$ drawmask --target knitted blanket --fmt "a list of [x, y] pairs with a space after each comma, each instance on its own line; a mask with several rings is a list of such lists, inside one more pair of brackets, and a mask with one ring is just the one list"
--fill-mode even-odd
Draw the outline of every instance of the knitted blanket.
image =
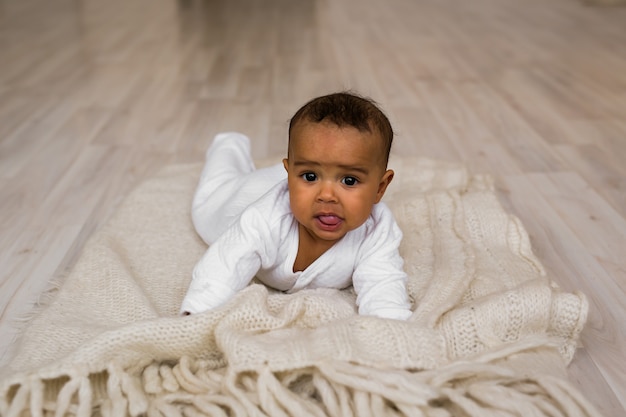
[[132, 192], [109, 222], [89, 239], [72, 271], [50, 293], [25, 328], [13, 358], [0, 374], [0, 415], [155, 416], [502, 416], [598, 416], [596, 409], [566, 381], [565, 368], [572, 357], [588, 311], [584, 295], [562, 292], [548, 277], [532, 250], [520, 220], [502, 210], [488, 177], [469, 174], [463, 167], [425, 159], [391, 158], [396, 177], [385, 198], [405, 235], [401, 249], [409, 279], [408, 289], [415, 308], [412, 318], [405, 322], [356, 315], [354, 292], [328, 289], [306, 290], [293, 294], [277, 292], [254, 282], [219, 310], [186, 317], [177, 316], [194, 264], [207, 248], [194, 232], [188, 212], [201, 165], [176, 165], [167, 167]]

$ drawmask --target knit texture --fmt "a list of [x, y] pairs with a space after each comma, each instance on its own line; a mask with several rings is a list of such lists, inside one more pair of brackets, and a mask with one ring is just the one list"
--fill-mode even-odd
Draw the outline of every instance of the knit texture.
[[401, 247], [415, 314], [406, 322], [357, 315], [352, 290], [316, 289], [286, 295], [254, 282], [219, 310], [186, 317], [176, 316], [194, 266], [207, 247], [195, 234], [189, 216], [189, 207], [201, 165], [172, 165], [139, 186], [123, 203], [111, 220], [90, 238], [74, 268], [25, 327], [9, 365], [0, 372], [0, 416], [44, 415], [253, 416], [500, 416], [598, 416], [596, 409], [566, 381], [565, 367], [572, 358], [588, 311], [584, 295], [563, 292], [552, 282], [532, 250], [521, 221], [502, 210], [488, 177], [468, 174], [464, 167], [425, 159], [395, 158], [390, 162], [397, 174], [385, 198], [405, 236]]

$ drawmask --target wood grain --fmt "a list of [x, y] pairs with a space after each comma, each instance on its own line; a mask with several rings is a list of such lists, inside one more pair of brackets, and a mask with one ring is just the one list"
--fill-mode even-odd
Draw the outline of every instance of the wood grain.
[[133, 187], [168, 163], [199, 162], [215, 133], [234, 129], [249, 134], [256, 159], [285, 155], [287, 120], [299, 106], [311, 97], [342, 89], [353, 89], [376, 99], [387, 112], [397, 133], [393, 153], [464, 162], [473, 171], [493, 175], [503, 205], [522, 220], [549, 275], [567, 291], [581, 290], [589, 297], [591, 309], [580, 349], [569, 369], [574, 382], [609, 417], [626, 415], [626, 259], [626, 47], [626, 7], [594, 7], [577, 0], [475, 0], [469, 3], [450, 0], [299, 0], [188, 0], [84, 1], [0, 0], [0, 363], [7, 360], [11, 340], [51, 281], [62, 279], [79, 255], [84, 242], [102, 225]]

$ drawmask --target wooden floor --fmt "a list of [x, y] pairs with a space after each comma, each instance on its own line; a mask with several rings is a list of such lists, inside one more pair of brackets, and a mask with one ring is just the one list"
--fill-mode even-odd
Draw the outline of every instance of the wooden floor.
[[51, 278], [62, 276], [76, 259], [85, 240], [104, 222], [131, 188], [165, 164], [198, 161], [215, 132], [236, 129], [252, 136], [254, 157], [285, 155], [287, 119], [305, 100], [317, 95], [349, 87], [376, 99], [388, 113], [398, 133], [393, 153], [465, 162], [474, 171], [494, 175], [503, 205], [521, 218], [530, 234], [536, 252], [555, 280], [567, 291], [580, 290], [588, 295], [592, 311], [570, 374], [578, 386], [608, 417], [626, 416], [626, 8], [590, 7], [577, 0], [179, 0], [38, 0], [0, 0], [0, 356], [6, 351], [15, 334], [16, 320], [28, 312]]

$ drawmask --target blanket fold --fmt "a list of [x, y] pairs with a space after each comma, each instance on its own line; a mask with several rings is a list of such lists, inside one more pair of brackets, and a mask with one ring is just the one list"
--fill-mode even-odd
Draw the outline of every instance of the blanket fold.
[[563, 292], [549, 278], [533, 251], [522, 223], [500, 207], [490, 177], [469, 174], [463, 166], [425, 159], [391, 158], [396, 175], [385, 198], [404, 233], [401, 251], [409, 278], [408, 286], [415, 314], [406, 322], [357, 315], [353, 290], [316, 289], [284, 295], [255, 282], [217, 310], [187, 317], [178, 317], [178, 308], [187, 288], [193, 266], [207, 248], [194, 232], [187, 212], [200, 168], [198, 164], [169, 166], [134, 190], [107, 224], [90, 238], [75, 266], [24, 329], [14, 356], [0, 374], [0, 412], [2, 416], [42, 415], [254, 416], [396, 416], [511, 416], [598, 416], [596, 409], [566, 381], [565, 367], [572, 358], [589, 309], [584, 294]]

